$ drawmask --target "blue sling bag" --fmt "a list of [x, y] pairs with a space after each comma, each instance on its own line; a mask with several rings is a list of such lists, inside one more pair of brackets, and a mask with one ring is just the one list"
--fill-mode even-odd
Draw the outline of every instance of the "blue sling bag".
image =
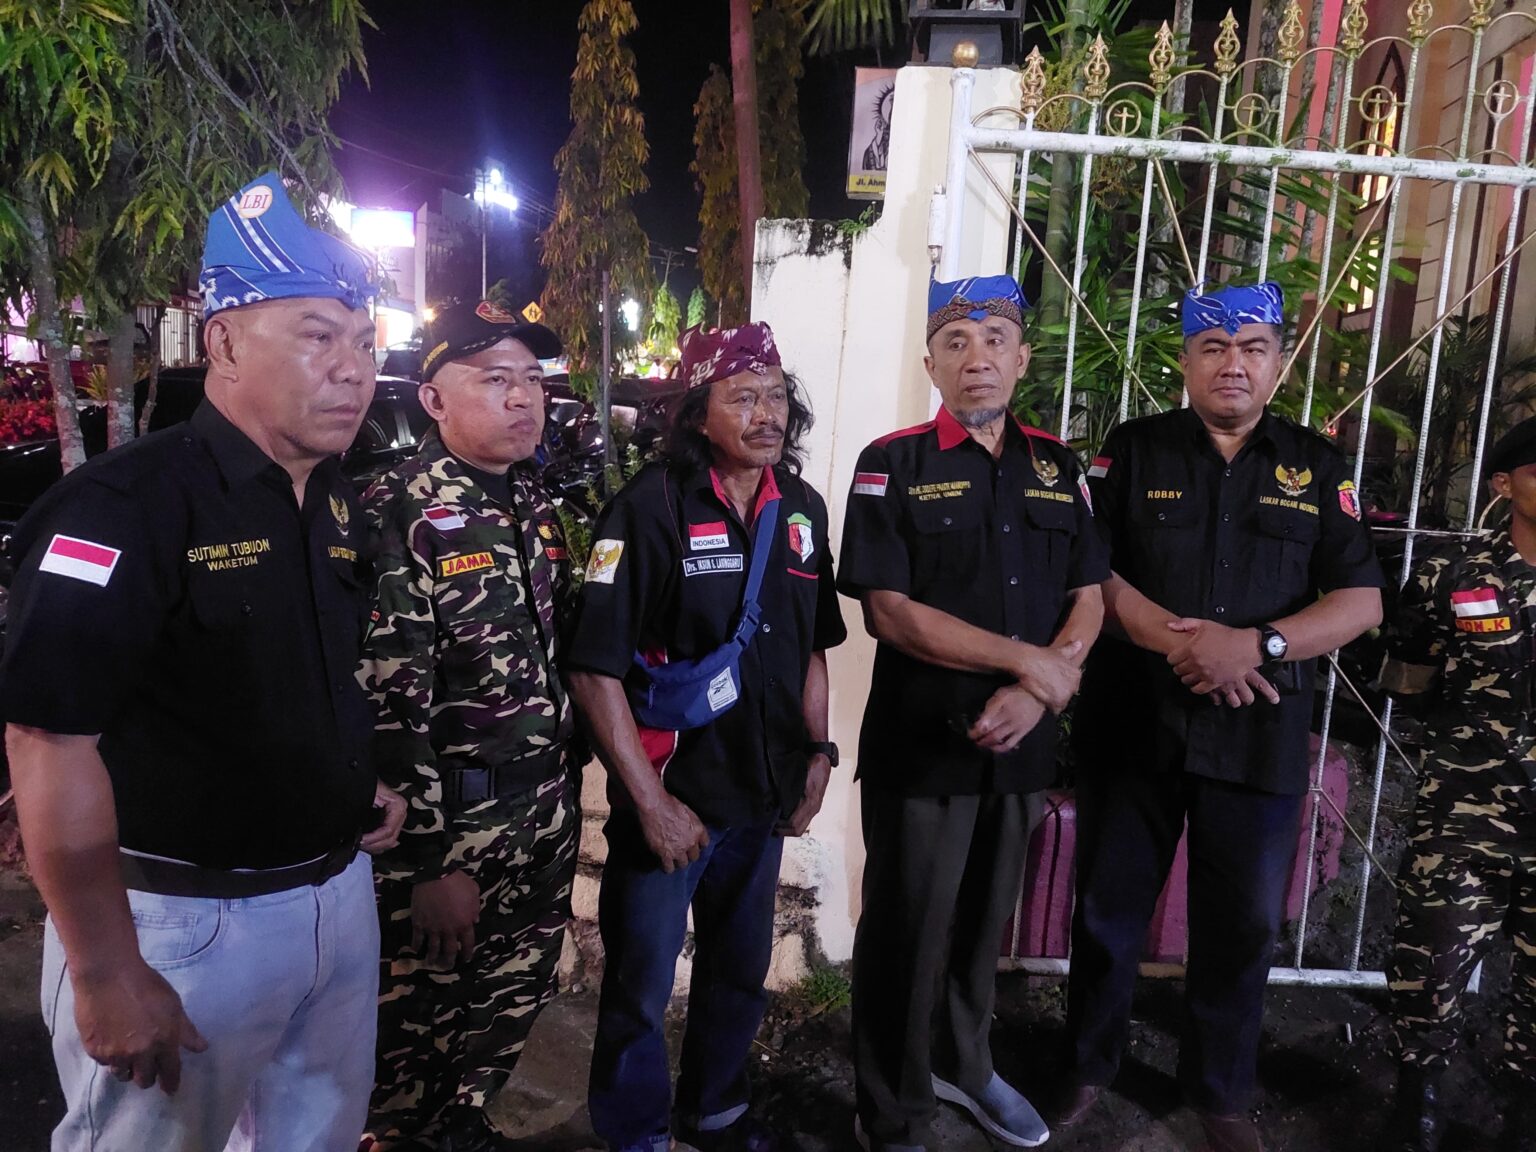
[[649, 666], [637, 652], [631, 674], [625, 681], [626, 693], [636, 720], [643, 726], [664, 731], [681, 731], [705, 726], [730, 709], [740, 697], [739, 661], [759, 627], [761, 611], [758, 598], [777, 526], [780, 500], [768, 501], [759, 514], [753, 540], [752, 556], [738, 621], [732, 636], [721, 646], [701, 659]]

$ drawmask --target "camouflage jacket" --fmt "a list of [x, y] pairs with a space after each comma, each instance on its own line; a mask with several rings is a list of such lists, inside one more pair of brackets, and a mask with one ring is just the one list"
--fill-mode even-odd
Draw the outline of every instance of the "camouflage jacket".
[[514, 508], [490, 496], [446, 449], [435, 430], [424, 439], [418, 455], [374, 482], [362, 500], [374, 539], [377, 594], [359, 676], [369, 695], [375, 720], [375, 762], [380, 778], [404, 794], [410, 806], [399, 849], [384, 862], [390, 871], [409, 871], [422, 880], [441, 873], [448, 848], [442, 780], [455, 769], [502, 767], [539, 754], [571, 736], [572, 716], [566, 693], [555, 672], [556, 640], [572, 588], [563, 535], [553, 504], [534, 471], [515, 468], [511, 477]]
[[1487, 779], [1487, 791], [1517, 789], [1529, 803], [1536, 774], [1536, 727], [1530, 717], [1536, 641], [1536, 570], [1522, 559], [1504, 525], [1489, 538], [1450, 545], [1426, 556], [1402, 592], [1397, 613], [1388, 628], [1388, 653], [1382, 669], [1381, 686], [1398, 695], [1427, 695], [1427, 776], [1454, 776], [1463, 787], [1470, 772]]

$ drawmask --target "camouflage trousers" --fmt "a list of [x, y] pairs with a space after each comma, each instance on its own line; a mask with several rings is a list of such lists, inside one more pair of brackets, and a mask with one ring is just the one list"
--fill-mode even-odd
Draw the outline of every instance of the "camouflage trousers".
[[481, 894], [481, 915], [476, 927], [473, 959], [448, 971], [426, 967], [411, 946], [411, 882], [385, 873], [376, 878], [382, 941], [376, 1080], [370, 1107], [370, 1133], [384, 1148], [406, 1139], [431, 1139], [441, 1126], [444, 1108], [457, 1105], [483, 1106], [508, 1080], [539, 1012], [555, 993], [555, 973], [569, 916], [580, 829], [575, 779], [567, 772], [527, 793], [478, 805], [451, 819], [452, 847], [448, 862], [475, 879]]
[[1421, 789], [1414, 814], [1413, 833], [1399, 874], [1399, 909], [1389, 981], [1395, 1033], [1402, 1061], [1434, 1068], [1449, 1064], [1460, 1040], [1463, 999], [1473, 971], [1502, 927], [1513, 942], [1513, 972], [1506, 1018], [1505, 1057], [1508, 1067], [1522, 1077], [1536, 1081], [1536, 813], [1521, 803], [1510, 786], [1477, 780], [1470, 788], [1456, 775], [1430, 774]]

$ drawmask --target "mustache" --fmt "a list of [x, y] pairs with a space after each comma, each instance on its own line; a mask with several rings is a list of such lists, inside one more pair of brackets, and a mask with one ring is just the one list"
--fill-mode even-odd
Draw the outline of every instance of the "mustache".
[[760, 439], [771, 435], [782, 438], [784, 434], [784, 428], [775, 424], [776, 425], [766, 425], [752, 431], [747, 437], [749, 439]]

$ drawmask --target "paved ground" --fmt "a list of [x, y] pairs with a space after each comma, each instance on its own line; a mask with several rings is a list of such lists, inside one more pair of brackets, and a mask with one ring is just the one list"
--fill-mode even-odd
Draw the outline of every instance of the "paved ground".
[[[1268, 1089], [1258, 1114], [1270, 1148], [1279, 1152], [1369, 1149], [1391, 1092], [1392, 1066], [1386, 1051], [1379, 999], [1341, 992], [1278, 990], [1271, 996], [1261, 1072]], [[0, 1152], [41, 1152], [61, 1107], [36, 1004], [41, 912], [30, 886], [19, 875], [0, 870]], [[846, 1008], [817, 1012], [799, 999], [779, 1000], [759, 1040], [759, 1103], [770, 1120], [797, 1133], [803, 1152], [851, 1152], [852, 1088], [848, 1061]], [[1066, 1152], [1172, 1152], [1200, 1149], [1197, 1122], [1179, 1104], [1173, 1082], [1178, 986], [1147, 983], [1140, 991], [1131, 1049], [1116, 1092], [1080, 1130], [1059, 1134], [1049, 1145]], [[565, 994], [543, 1015], [515, 1081], [494, 1104], [494, 1116], [526, 1152], [578, 1152], [597, 1148], [582, 1101], [595, 1011], [593, 994]], [[1024, 1087], [1046, 1083], [1061, 1032], [1062, 996], [1058, 985], [1033, 985], [1022, 975], [1002, 978], [994, 1048], [1000, 1072]], [[1492, 1148], [1498, 1110], [1486, 1078], [1498, 1051], [1498, 1025], [1486, 1003], [1469, 1022], [1470, 1056], [1456, 1071], [1450, 1096], [1455, 1127], [1446, 1152]], [[951, 1110], [941, 1113], [937, 1132], [946, 1152], [991, 1152], [992, 1145]], [[1495, 970], [1486, 986], [1496, 996], [1505, 982]]]

